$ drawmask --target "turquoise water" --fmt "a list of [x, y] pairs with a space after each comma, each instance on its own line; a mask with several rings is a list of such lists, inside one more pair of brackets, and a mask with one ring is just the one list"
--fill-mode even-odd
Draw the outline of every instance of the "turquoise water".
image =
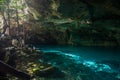
[[[120, 48], [116, 47], [81, 47], [65, 46], [43, 45], [41, 46], [35, 46], [37, 47], [42, 51], [43, 51], [45, 56], [42, 60], [45, 62], [48, 62], [57, 67], [62, 71], [67, 74], [67, 77], [59, 80], [62, 80], [95, 80], [120, 80]], [[87, 74], [86, 76], [80, 75], [82, 74]], [[58, 79], [54, 79], [52, 80], [56, 80]]]
[[40, 50], [42, 50], [44, 52], [61, 52], [65, 54], [72, 54], [78, 56], [79, 56], [84, 59], [87, 60], [115, 60], [120, 61], [120, 48], [116, 47], [81, 47], [67, 46], [51, 46], [41, 45], [43, 46], [39, 46]]

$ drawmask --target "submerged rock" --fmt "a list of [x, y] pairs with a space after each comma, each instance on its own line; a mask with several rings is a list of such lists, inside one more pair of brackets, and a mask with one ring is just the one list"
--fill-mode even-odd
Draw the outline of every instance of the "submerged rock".
[[36, 71], [35, 74], [36, 76], [48, 78], [64, 78], [65, 76], [65, 74], [59, 69], [55, 67], [51, 67], [53, 66], [50, 67]]
[[117, 74], [116, 78], [119, 79], [120, 79], [120, 74]]

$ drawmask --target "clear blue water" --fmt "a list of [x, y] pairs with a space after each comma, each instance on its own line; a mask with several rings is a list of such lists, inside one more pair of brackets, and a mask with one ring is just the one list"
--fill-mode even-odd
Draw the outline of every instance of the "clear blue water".
[[[47, 45], [43, 45], [39, 46], [35, 46], [38, 48], [42, 51], [43, 51], [46, 56], [44, 57], [44, 61], [48, 62], [58, 67], [63, 71], [68, 74], [72, 76], [70, 78], [64, 79], [60, 79], [63, 80], [70, 80], [68, 79], [75, 80], [98, 80], [98, 78], [99, 77], [100, 79], [101, 80], [120, 80], [120, 48], [116, 47], [81, 47], [67, 46], [63, 46]], [[91, 76], [93, 76], [92, 78], [86, 78], [82, 77], [82, 79], [78, 78], [79, 77], [79, 73], [81, 73], [81, 71], [86, 74], [87, 73], [92, 73]], [[93, 73], [88, 70], [86, 70], [85, 71], [86, 67], [93, 71], [95, 74], [93, 74]], [[80, 68], [82, 63], [83, 66], [85, 66], [85, 69], [84, 68]], [[96, 77], [94, 76], [97, 75], [98, 77]], [[55, 80], [57, 80], [56, 78]]]
[[85, 60], [115, 60], [120, 61], [120, 48], [118, 47], [81, 47], [67, 46], [58, 46], [50, 45], [52, 46], [48, 45], [42, 45], [40, 46], [36, 46], [38, 47], [44, 52], [61, 52], [65, 54], [71, 54], [79, 56]]

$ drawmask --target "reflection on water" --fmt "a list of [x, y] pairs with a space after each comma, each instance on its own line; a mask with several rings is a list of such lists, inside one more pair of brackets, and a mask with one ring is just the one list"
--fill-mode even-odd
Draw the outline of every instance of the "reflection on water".
[[[69, 80], [71, 77], [71, 80], [119, 80], [120, 78], [120, 48], [104, 47], [82, 47], [64, 46], [47, 46], [44, 45], [40, 46], [36, 46], [39, 47], [44, 53], [45, 51], [45, 57], [43, 57], [43, 61], [52, 63], [54, 65], [58, 67], [68, 75], [69, 73], [69, 79], [67, 78], [64, 80]], [[88, 74], [85, 76], [86, 75], [81, 75], [81, 79], [79, 76], [81, 74]]]
[[70, 54], [78, 55], [85, 59], [86, 60], [110, 60], [108, 59], [113, 60], [120, 60], [119, 57], [120, 59], [120, 48], [118, 47], [119, 48], [113, 47], [80, 47], [66, 46], [49, 46], [41, 45], [43, 46], [39, 46], [42, 51], [47, 52], [60, 52]]

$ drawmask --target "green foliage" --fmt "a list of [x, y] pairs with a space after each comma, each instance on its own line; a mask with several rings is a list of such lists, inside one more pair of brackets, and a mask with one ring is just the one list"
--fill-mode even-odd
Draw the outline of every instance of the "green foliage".
[[5, 0], [0, 0], [0, 3], [5, 3]]

